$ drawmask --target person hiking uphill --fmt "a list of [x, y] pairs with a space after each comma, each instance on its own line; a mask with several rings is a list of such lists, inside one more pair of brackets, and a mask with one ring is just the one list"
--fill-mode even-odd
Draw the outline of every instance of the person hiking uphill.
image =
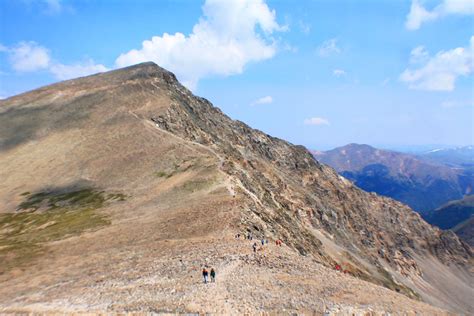
[[252, 247], [253, 247], [253, 252], [255, 253], [257, 249], [257, 244], [255, 241]]
[[208, 279], [208, 272], [206, 268], [203, 268], [202, 273], [205, 285], [207, 283]]
[[214, 269], [214, 268], [211, 268], [210, 275], [212, 284], [213, 282], [214, 284], [215, 280], [216, 273]]

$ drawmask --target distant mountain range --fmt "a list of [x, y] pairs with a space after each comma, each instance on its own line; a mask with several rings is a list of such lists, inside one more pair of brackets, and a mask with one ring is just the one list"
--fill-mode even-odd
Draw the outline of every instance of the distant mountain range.
[[342, 175], [364, 190], [391, 197], [404, 203], [421, 213], [433, 210], [450, 201], [460, 199], [466, 194], [470, 194], [474, 185], [473, 168], [469, 163], [470, 158], [467, 152], [473, 153], [473, 147], [456, 149], [431, 151], [421, 155], [415, 155], [375, 148], [368, 145], [350, 144], [327, 151], [312, 151], [316, 159], [334, 168]]
[[463, 147], [434, 149], [423, 154], [421, 157], [428, 160], [448, 165], [453, 167], [474, 168], [474, 146], [465, 146]]
[[474, 203], [474, 196], [470, 195], [474, 184], [474, 147], [472, 146], [444, 149], [436, 149], [417, 155], [379, 149], [366, 145], [350, 144], [327, 151], [312, 151], [316, 159], [334, 168], [342, 175], [364, 190], [393, 198], [406, 204], [421, 213], [422, 217], [428, 222], [443, 229], [451, 229], [472, 245], [474, 238], [473, 215]]

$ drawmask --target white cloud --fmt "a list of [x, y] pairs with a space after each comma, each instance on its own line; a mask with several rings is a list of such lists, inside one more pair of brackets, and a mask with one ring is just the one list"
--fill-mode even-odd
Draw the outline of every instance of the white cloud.
[[31, 72], [41, 70], [46, 70], [53, 74], [57, 79], [62, 80], [88, 75], [99, 72], [108, 71], [107, 67], [101, 64], [96, 64], [90, 59], [86, 60], [85, 62], [68, 65], [53, 61], [51, 57], [48, 49], [34, 42], [19, 42], [16, 46], [10, 47], [6, 47], [0, 44], [0, 51], [7, 54], [11, 67], [18, 72]]
[[333, 55], [340, 54], [341, 50], [337, 45], [337, 39], [333, 38], [325, 41], [318, 47], [318, 54], [322, 57], [327, 57]]
[[134, 49], [119, 56], [116, 60], [116, 65], [121, 67], [147, 61], [153, 61], [175, 73], [180, 80], [189, 88], [195, 89], [199, 80], [207, 76], [218, 75], [227, 76], [242, 73], [245, 65], [251, 62], [257, 62], [273, 57], [276, 52], [276, 44], [271, 36], [273, 32], [287, 30], [276, 22], [276, 12], [270, 9], [263, 0], [207, 0], [203, 7], [203, 15], [193, 29], [192, 33], [187, 36], [181, 33], [170, 34], [165, 33], [161, 36], [154, 36], [149, 40], [145, 40], [140, 49]]
[[425, 8], [420, 2], [419, 0], [413, 0], [405, 23], [406, 28], [410, 30], [415, 30], [419, 29], [422, 24], [426, 22], [435, 20], [444, 16], [452, 14], [467, 15], [474, 14], [474, 1], [470, 0], [442, 0], [440, 4], [436, 6], [430, 11]]
[[470, 75], [474, 70], [474, 36], [471, 36], [469, 47], [459, 47], [451, 50], [438, 52], [435, 56], [431, 57], [427, 54], [426, 61], [422, 63], [421, 68], [415, 69], [406, 69], [400, 76], [400, 80], [408, 84], [411, 89], [438, 91], [452, 91], [455, 87], [455, 82], [458, 77]]
[[329, 121], [327, 119], [319, 117], [314, 117], [306, 119], [304, 121], [305, 126], [306, 125], [330, 125]]
[[21, 72], [28, 72], [35, 71], [43, 69], [48, 68], [50, 64], [49, 50], [41, 46], [34, 42], [21, 42], [14, 47], [8, 48], [3, 46], [1, 51], [7, 53], [11, 65], [14, 70]]
[[407, 16], [407, 18], [405, 23], [405, 27], [410, 30], [415, 30], [419, 28], [423, 22], [425, 22], [431, 20], [436, 19], [436, 14], [432, 12], [427, 11], [419, 2], [418, 0], [413, 0], [411, 6], [410, 11]]
[[108, 71], [108, 68], [101, 64], [96, 64], [90, 59], [82, 63], [78, 63], [70, 65], [66, 65], [59, 63], [55, 64], [50, 67], [50, 72], [58, 79], [63, 80], [86, 76], [92, 74]]
[[346, 75], [346, 72], [344, 70], [340, 69], [336, 69], [334, 70], [333, 71], [333, 75], [336, 77], [341, 77]]
[[266, 97], [262, 97], [256, 100], [251, 103], [252, 107], [254, 105], [269, 104], [273, 102], [273, 98], [270, 96], [264, 96]]

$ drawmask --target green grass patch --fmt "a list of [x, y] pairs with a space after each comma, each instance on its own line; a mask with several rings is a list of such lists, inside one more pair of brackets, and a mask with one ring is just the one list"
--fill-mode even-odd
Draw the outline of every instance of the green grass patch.
[[108, 216], [97, 211], [107, 204], [116, 201], [125, 201], [126, 195], [119, 193], [108, 193], [91, 188], [84, 188], [66, 192], [54, 191], [46, 191], [28, 195], [25, 200], [17, 208], [21, 212], [0, 214], [0, 270], [0, 274], [16, 267], [22, 267], [44, 251], [44, 244], [51, 241], [60, 240], [71, 236], [78, 235], [85, 231], [95, 230], [110, 224]]
[[166, 172], [162, 171], [158, 171], [154, 173], [155, 176], [160, 177], [168, 177], [168, 174]]

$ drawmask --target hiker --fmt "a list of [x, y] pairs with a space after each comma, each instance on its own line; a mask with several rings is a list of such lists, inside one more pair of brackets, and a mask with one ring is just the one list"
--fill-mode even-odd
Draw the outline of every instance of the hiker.
[[210, 275], [212, 284], [213, 282], [214, 284], [215, 280], [216, 273], [214, 269], [214, 268], [211, 268]]
[[204, 266], [202, 273], [205, 285], [207, 283], [208, 277], [208, 272], [206, 268]]
[[252, 245], [254, 253], [256, 252], [257, 248], [257, 244], [258, 243], [254, 242], [253, 247]]
[[341, 271], [341, 266], [338, 264], [335, 265], [335, 270], [337, 271]]
[[262, 238], [261, 241], [262, 246], [264, 246], [265, 242], [265, 240], [266, 239]]

